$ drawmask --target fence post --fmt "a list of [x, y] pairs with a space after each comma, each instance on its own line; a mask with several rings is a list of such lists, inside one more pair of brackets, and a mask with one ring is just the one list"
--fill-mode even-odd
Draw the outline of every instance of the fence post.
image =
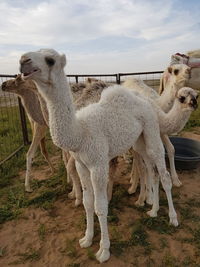
[[78, 83], [78, 76], [75, 76], [76, 83]]
[[28, 137], [28, 133], [26, 119], [25, 111], [22, 105], [21, 100], [18, 96], [18, 100], [20, 115], [22, 129], [23, 139], [24, 145], [28, 145], [30, 143]]
[[121, 83], [120, 78], [120, 74], [118, 74], [120, 73], [116, 74], [116, 80], [117, 84], [120, 84]]

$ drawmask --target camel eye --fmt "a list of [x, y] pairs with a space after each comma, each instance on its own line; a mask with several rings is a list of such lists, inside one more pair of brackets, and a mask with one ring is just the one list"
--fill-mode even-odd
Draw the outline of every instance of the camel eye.
[[179, 99], [180, 102], [183, 103], [184, 103], [185, 99], [184, 95], [183, 97], [182, 95]]
[[179, 71], [178, 69], [175, 69], [174, 72], [175, 75], [178, 75]]
[[53, 58], [49, 57], [45, 57], [45, 60], [48, 66], [50, 67], [54, 65], [55, 64], [55, 60]]

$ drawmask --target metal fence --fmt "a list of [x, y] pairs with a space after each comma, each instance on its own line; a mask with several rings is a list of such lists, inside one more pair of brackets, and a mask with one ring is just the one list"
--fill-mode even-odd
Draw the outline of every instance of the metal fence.
[[[12, 93], [4, 92], [0, 89], [0, 165], [17, 153], [21, 149], [26, 145], [29, 144], [28, 132], [27, 127], [27, 122], [24, 110], [19, 97]], [[87, 77], [94, 77], [103, 81], [111, 83], [120, 83], [130, 76], [135, 76], [143, 80], [150, 86], [156, 89], [158, 88], [161, 74], [164, 71], [155, 71], [153, 72], [145, 72], [129, 73], [107, 74], [97, 74], [71, 75], [67, 75], [68, 81], [72, 83], [84, 82]], [[0, 85], [5, 81], [12, 78], [16, 78], [16, 75], [6, 75], [0, 74]]]
[[151, 72], [143, 72], [131, 73], [127, 73], [107, 74], [92, 74], [73, 75], [67, 75], [69, 82], [72, 83], [84, 82], [85, 78], [90, 77], [94, 77], [97, 79], [104, 80], [105, 82], [114, 83], [120, 84], [122, 82], [130, 76], [134, 76], [143, 80], [150, 86], [156, 89], [158, 88], [160, 81], [160, 77], [163, 72], [164, 71], [155, 71]]
[[[25, 112], [21, 103], [21, 99], [14, 94], [5, 92], [0, 89], [0, 165], [17, 153], [25, 145], [29, 144], [27, 126]], [[9, 79], [17, 77], [14, 75], [4, 75], [0, 74], [0, 84]]]

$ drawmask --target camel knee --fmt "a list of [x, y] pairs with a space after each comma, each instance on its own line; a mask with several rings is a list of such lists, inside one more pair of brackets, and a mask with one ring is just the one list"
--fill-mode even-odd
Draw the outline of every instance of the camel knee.
[[106, 201], [102, 201], [99, 203], [95, 203], [94, 210], [96, 215], [99, 216], [107, 216], [108, 212], [108, 202]]
[[156, 161], [158, 156], [160, 155], [158, 154], [156, 154], [154, 149], [150, 148], [147, 148], [146, 152], [149, 158], [155, 162]]
[[69, 160], [67, 164], [67, 171], [70, 175], [70, 173], [74, 173], [76, 171], [75, 162], [74, 160]]
[[28, 167], [31, 165], [34, 157], [34, 153], [28, 151], [26, 155], [26, 162]]
[[97, 216], [107, 216], [108, 212], [108, 201], [107, 194], [106, 190], [102, 189], [104, 190], [100, 190], [95, 196], [94, 209]]
[[94, 211], [94, 198], [93, 193], [88, 187], [84, 186], [83, 187], [83, 204], [86, 210], [89, 211]]
[[169, 147], [167, 151], [168, 155], [170, 156], [174, 156], [175, 154], [175, 150], [173, 145]]
[[172, 186], [172, 183], [169, 172], [167, 171], [165, 171], [165, 174], [161, 176], [161, 180], [164, 190], [171, 190]]
[[84, 200], [84, 197], [83, 199], [83, 203], [84, 207], [87, 212], [94, 212], [94, 206], [91, 202], [91, 201]]

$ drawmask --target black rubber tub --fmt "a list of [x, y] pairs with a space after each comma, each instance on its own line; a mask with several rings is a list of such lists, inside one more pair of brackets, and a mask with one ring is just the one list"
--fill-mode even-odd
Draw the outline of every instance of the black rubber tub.
[[[175, 165], [176, 169], [181, 170], [187, 170], [194, 169], [200, 166], [200, 142], [192, 139], [179, 137], [170, 137], [170, 139], [175, 149]], [[169, 163], [167, 154], [166, 152], [166, 158], [167, 164], [169, 167]]]

